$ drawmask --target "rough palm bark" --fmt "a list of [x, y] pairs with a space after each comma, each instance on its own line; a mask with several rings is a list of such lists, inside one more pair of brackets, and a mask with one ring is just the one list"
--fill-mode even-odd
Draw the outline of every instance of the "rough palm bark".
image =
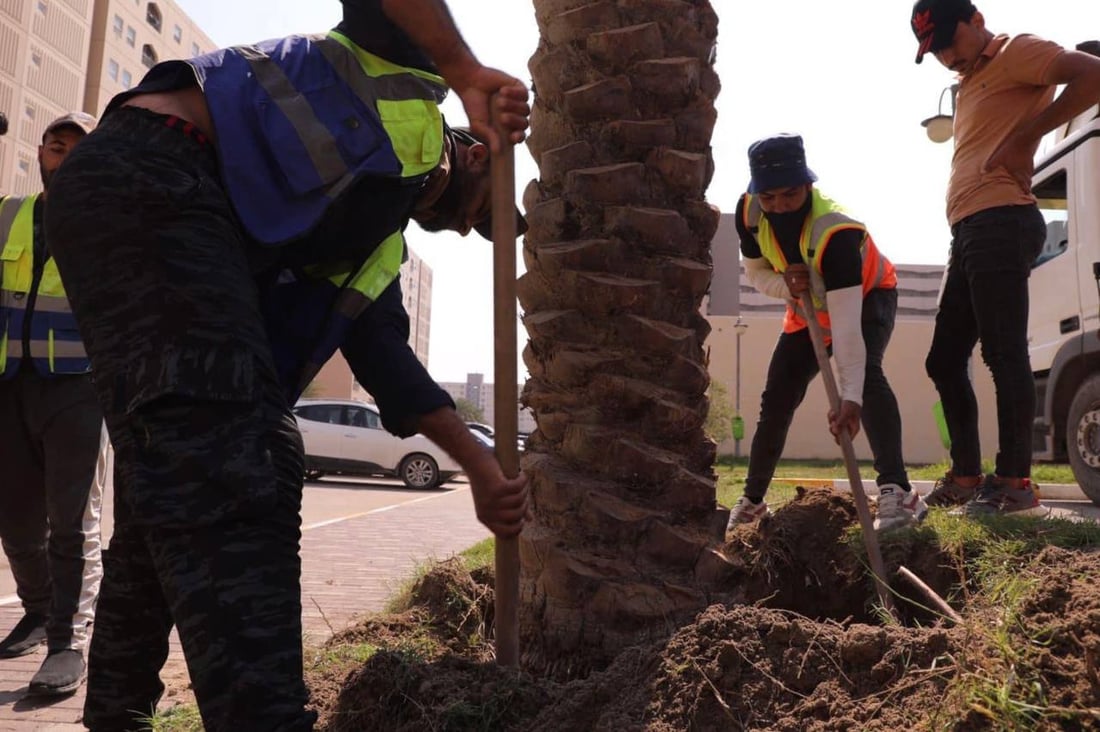
[[530, 375], [522, 400], [534, 410], [538, 426], [522, 462], [534, 489], [534, 521], [521, 537], [522, 585], [521, 629], [525, 663], [569, 676], [598, 667], [628, 645], [665, 634], [673, 624], [708, 604], [710, 588], [726, 566], [713, 547], [723, 527], [716, 527], [714, 444], [705, 435], [708, 325], [699, 310], [710, 281], [710, 245], [720, 214], [703, 199], [714, 168], [710, 147], [719, 83], [713, 67], [718, 18], [707, 0], [533, 0], [542, 39], [530, 63], [535, 91], [529, 146], [540, 170], [523, 195], [530, 226], [523, 248], [527, 272], [518, 283], [529, 341], [524, 356]]

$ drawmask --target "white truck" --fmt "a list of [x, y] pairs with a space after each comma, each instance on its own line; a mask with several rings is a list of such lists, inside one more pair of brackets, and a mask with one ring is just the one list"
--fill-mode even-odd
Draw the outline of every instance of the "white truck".
[[[1032, 187], [1048, 225], [1046, 243], [1032, 270], [1030, 281], [1029, 353], [1036, 384], [1037, 401], [1033, 435], [1033, 457], [1038, 461], [1068, 461], [1082, 490], [1095, 503], [1100, 504], [1100, 117], [1096, 106], [1054, 133], [1052, 146], [1038, 158]], [[1089, 43], [1077, 47], [1095, 52]]]

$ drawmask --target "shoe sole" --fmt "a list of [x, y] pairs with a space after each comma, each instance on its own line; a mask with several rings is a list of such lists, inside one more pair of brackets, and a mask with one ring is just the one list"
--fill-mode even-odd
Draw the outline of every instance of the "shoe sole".
[[913, 517], [905, 517], [880, 525], [876, 525], [873, 527], [876, 532], [888, 531], [896, 529], [911, 527], [918, 525], [921, 521]]
[[27, 695], [35, 697], [48, 697], [67, 696], [76, 692], [84, 682], [83, 676], [75, 682], [62, 686], [55, 687], [31, 684], [28, 688]]
[[769, 509], [762, 514], [757, 516], [745, 518], [739, 518], [729, 521], [726, 528], [727, 531], [731, 530], [736, 526], [758, 523], [763, 519], [771, 517], [773, 514]]
[[1040, 518], [1049, 518], [1052, 512], [1051, 507], [1040, 504], [1036, 506], [1023, 509], [1009, 510], [1007, 511], [994, 508], [984, 509], [978, 509], [968, 512], [963, 509], [951, 512], [952, 515], [971, 517], [991, 516], [995, 515], [1002, 516], [1016, 516]]
[[0, 659], [6, 659], [22, 657], [33, 653], [46, 643], [46, 638], [41, 641], [29, 646], [14, 649], [7, 649], [0, 651]]

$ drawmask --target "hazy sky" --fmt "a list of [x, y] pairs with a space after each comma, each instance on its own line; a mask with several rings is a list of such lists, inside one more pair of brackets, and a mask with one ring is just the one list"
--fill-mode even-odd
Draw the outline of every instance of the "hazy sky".
[[[936, 113], [941, 90], [952, 83], [952, 75], [929, 55], [921, 66], [913, 63], [916, 45], [907, 22], [912, 4], [907, 0], [846, 0], [830, 3], [813, 0], [711, 0], [720, 16], [717, 69], [724, 87], [718, 100], [719, 120], [712, 140], [717, 170], [706, 198], [727, 212], [747, 183], [746, 147], [754, 140], [780, 131], [800, 133], [806, 141], [808, 162], [820, 179], [818, 185], [868, 224], [882, 252], [898, 263], [944, 263], [949, 235], [944, 216], [944, 196], [952, 145], [930, 143], [919, 122]], [[438, 381], [463, 381], [467, 372], [482, 372], [492, 381], [492, 258], [489, 244], [478, 237], [422, 233], [413, 223], [406, 234], [411, 247], [432, 267], [434, 276], [429, 370]], [[340, 20], [339, 0], [175, 0], [217, 44], [224, 46], [291, 34], [324, 31]], [[483, 63], [501, 68], [531, 83], [527, 65], [539, 39], [530, 0], [450, 0], [449, 4], [462, 33]], [[1070, 47], [1083, 40], [1100, 38], [1099, 0], [976, 0], [993, 33], [1035, 33]], [[517, 150], [517, 199], [538, 170], [523, 148]], [[445, 102], [444, 111], [451, 121], [464, 119], [457, 97]], [[520, 328], [520, 348], [526, 343], [526, 333]]]

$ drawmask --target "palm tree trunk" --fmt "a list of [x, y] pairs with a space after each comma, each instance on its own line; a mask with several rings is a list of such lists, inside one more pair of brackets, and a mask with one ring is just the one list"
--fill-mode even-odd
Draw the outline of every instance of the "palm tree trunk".
[[704, 342], [710, 327], [699, 311], [710, 282], [710, 245], [720, 214], [703, 199], [714, 169], [710, 146], [719, 84], [713, 65], [718, 18], [706, 0], [533, 0], [542, 40], [530, 63], [536, 91], [529, 145], [540, 171], [523, 196], [530, 226], [523, 248], [527, 271], [518, 283], [530, 341], [524, 355], [530, 375], [522, 400], [534, 410], [538, 426], [522, 462], [533, 487], [535, 519], [521, 538], [522, 584], [521, 630], [526, 664], [573, 676], [600, 666], [627, 645], [666, 634], [670, 624], [708, 604], [708, 590], [727, 565], [713, 548], [724, 526], [716, 526], [714, 444], [704, 435], [709, 377]]

